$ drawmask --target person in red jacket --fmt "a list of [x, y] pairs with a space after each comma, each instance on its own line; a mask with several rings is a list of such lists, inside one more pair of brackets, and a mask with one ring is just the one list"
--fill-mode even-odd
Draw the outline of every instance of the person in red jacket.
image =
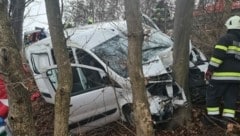
[[0, 118], [4, 118], [5, 119], [7, 117], [8, 113], [8, 106], [7, 106], [0, 101]]
[[9, 107], [2, 102], [7, 100], [7, 95], [5, 83], [2, 77], [0, 75], [0, 136], [5, 136], [7, 135], [5, 129], [5, 119], [7, 118], [9, 109], [7, 108]]
[[[7, 99], [7, 95], [5, 83], [3, 79], [2, 78], [1, 76], [0, 79], [0, 100], [2, 100]], [[4, 104], [4, 103], [0, 101], [0, 118], [4, 119], [3, 120], [7, 117], [8, 111], [8, 106]]]

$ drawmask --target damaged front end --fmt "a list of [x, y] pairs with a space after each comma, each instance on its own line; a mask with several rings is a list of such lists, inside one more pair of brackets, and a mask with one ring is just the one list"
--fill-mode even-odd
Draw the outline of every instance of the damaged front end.
[[147, 80], [148, 81], [146, 86], [150, 108], [151, 116], [152, 114], [153, 123], [156, 124], [167, 122], [172, 119], [175, 110], [182, 106], [186, 103], [186, 98], [185, 94], [183, 90], [173, 79], [171, 75], [171, 71], [170, 68], [165, 68], [160, 58], [157, 57], [154, 59], [150, 61], [152, 62], [146, 63], [143, 66], [144, 75], [148, 77]]
[[157, 124], [166, 122], [172, 119], [174, 112], [179, 106], [183, 106], [185, 104], [186, 100], [185, 94], [183, 90], [177, 83], [173, 81], [170, 74], [166, 74], [159, 76], [150, 78], [146, 87], [149, 95], [148, 94], [148, 99], [150, 107], [150, 112], [151, 110], [152, 117], [154, 124]]

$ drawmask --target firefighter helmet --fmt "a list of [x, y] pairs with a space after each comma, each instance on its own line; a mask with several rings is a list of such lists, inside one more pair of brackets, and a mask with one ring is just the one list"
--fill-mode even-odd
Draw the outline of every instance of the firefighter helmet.
[[226, 21], [225, 25], [227, 28], [228, 29], [240, 29], [240, 16], [235, 15], [231, 17]]

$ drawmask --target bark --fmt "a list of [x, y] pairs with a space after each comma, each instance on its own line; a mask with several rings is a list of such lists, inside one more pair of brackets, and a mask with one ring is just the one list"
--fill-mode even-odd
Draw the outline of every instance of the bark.
[[25, 0], [11, 0], [10, 5], [10, 9], [9, 11], [11, 19], [12, 27], [14, 32], [15, 38], [16, 36], [17, 48], [20, 50], [22, 46], [22, 40], [23, 26], [22, 28], [23, 24], [24, 15], [25, 7]]
[[58, 67], [58, 87], [56, 92], [55, 101], [55, 110], [54, 131], [54, 135], [57, 136], [67, 136], [68, 134], [68, 123], [69, 111], [70, 99], [70, 95], [72, 88], [72, 74], [69, 57], [68, 56], [68, 52], [66, 44], [66, 40], [64, 36], [63, 29], [63, 27], [59, 5], [59, 1], [55, 0], [45, 0], [47, 15], [52, 43], [53, 45], [53, 49]]
[[191, 109], [190, 94], [188, 86], [189, 81], [188, 77], [189, 69], [189, 42], [191, 30], [192, 20], [193, 9], [194, 5], [194, 1], [192, 0], [191, 1], [187, 0], [177, 0], [176, 3], [176, 8], [174, 24], [174, 40], [173, 59], [174, 59], [173, 64], [173, 74], [174, 78], [179, 85], [184, 89], [187, 99], [188, 103], [188, 109], [182, 111], [185, 111], [181, 114], [183, 115], [183, 120], [190, 119], [191, 117]]
[[141, 14], [139, 8], [139, 1], [137, 0], [125, 0], [125, 5], [128, 33], [128, 68], [133, 94], [133, 108], [135, 120], [136, 132], [138, 136], [150, 136], [154, 135], [151, 117], [148, 100], [147, 101], [147, 96], [144, 81], [144, 77], [142, 67], [142, 52], [143, 36], [142, 19]]
[[174, 26], [174, 46], [173, 55], [174, 59], [173, 68], [175, 80], [183, 87], [187, 96], [189, 96], [188, 87], [188, 79], [189, 59], [189, 44], [192, 22], [192, 14], [194, 1], [183, 0], [179, 0], [177, 1], [176, 2], [176, 8]]
[[26, 78], [23, 72], [21, 59], [15, 59], [21, 57], [18, 51], [17, 44], [16, 40], [11, 27], [10, 21], [8, 17], [7, 6], [7, 0], [0, 0], [0, 56], [0, 74], [4, 75], [4, 79], [7, 85], [8, 91], [7, 89], [9, 104], [9, 113], [8, 117], [9, 123], [14, 135], [19, 136], [19, 135], [23, 136], [35, 136], [35, 129], [33, 121], [32, 112], [29, 93], [27, 89], [24, 84]]

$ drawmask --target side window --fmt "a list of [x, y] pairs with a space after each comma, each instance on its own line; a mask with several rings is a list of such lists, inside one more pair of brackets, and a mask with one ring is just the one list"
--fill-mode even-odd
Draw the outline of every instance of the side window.
[[57, 69], [51, 69], [46, 72], [46, 73], [49, 80], [55, 90], [57, 89], [58, 82], [57, 77], [57, 73], [58, 73]]
[[[73, 52], [71, 48], [68, 48], [68, 50], [70, 61], [71, 63], [75, 63], [75, 58], [74, 60]], [[53, 59], [53, 63], [56, 64], [56, 62], [55, 55], [53, 50], [52, 48], [51, 52]]]
[[86, 84], [88, 88], [96, 88], [100, 87], [104, 85], [103, 77], [100, 75], [99, 71], [94, 70], [85, 68], [82, 69], [82, 70], [86, 78], [87, 82], [86, 83], [88, 84]]
[[[73, 81], [72, 94], [71, 94], [72, 96], [88, 92], [93, 91], [100, 88], [103, 88], [105, 85], [104, 77], [106, 77], [105, 73], [103, 73], [103, 72], [91, 69], [76, 67], [72, 67], [73, 77]], [[55, 69], [51, 69], [47, 71], [47, 75], [52, 85], [55, 90], [57, 89], [58, 82], [57, 81], [57, 74], [58, 72], [56, 68]]]
[[80, 49], [77, 49], [76, 52], [77, 58], [79, 63], [82, 64], [95, 67], [99, 68], [103, 70], [104, 70], [104, 69], [100, 63], [91, 56], [91, 55], [84, 51]]
[[34, 53], [36, 54], [31, 54], [31, 60], [33, 67], [33, 69], [34, 73], [39, 74], [44, 70], [46, 70], [44, 69], [50, 65], [50, 62], [49, 57], [47, 53]]

